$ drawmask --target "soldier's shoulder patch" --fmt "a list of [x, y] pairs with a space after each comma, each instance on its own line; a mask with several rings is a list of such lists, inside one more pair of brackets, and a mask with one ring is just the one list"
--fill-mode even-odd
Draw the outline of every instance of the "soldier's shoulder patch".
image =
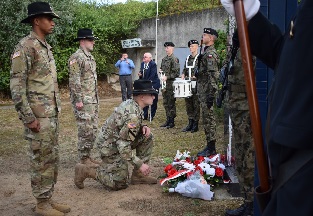
[[130, 130], [131, 129], [136, 128], [136, 123], [128, 123], [127, 126]]
[[20, 51], [15, 52], [12, 56], [12, 60], [13, 59], [20, 56]]
[[208, 58], [212, 58], [214, 56], [210, 54], [209, 53]]
[[72, 60], [68, 63], [71, 65], [77, 62], [77, 60], [75, 59]]

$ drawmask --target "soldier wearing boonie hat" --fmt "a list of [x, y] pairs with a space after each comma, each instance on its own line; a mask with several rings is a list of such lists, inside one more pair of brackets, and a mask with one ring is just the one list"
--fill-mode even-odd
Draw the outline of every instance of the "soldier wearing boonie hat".
[[[101, 166], [95, 169], [85, 164], [78, 163], [75, 167], [75, 177], [74, 181], [76, 186], [81, 189], [84, 188], [84, 180], [87, 178], [92, 178], [112, 190], [119, 190], [127, 188], [129, 184], [157, 184], [157, 179], [149, 176], [150, 170], [148, 163], [151, 156], [153, 145], [153, 136], [149, 127], [143, 124], [143, 108], [153, 104], [154, 96], [159, 93], [154, 89], [150, 80], [140, 79], [134, 81], [133, 95], [133, 99], [126, 100], [119, 105], [105, 122], [100, 130], [97, 142], [97, 148], [102, 159]], [[132, 164], [134, 168], [130, 182], [128, 182], [128, 163]]]
[[59, 163], [58, 138], [59, 128], [58, 115], [61, 109], [61, 104], [58, 87], [56, 68], [51, 47], [45, 40], [46, 36], [52, 33], [55, 25], [53, 18], [60, 18], [52, 9], [48, 3], [44, 2], [34, 2], [28, 5], [28, 16], [20, 22], [24, 23], [28, 23], [32, 25], [32, 30], [29, 35], [20, 40], [15, 49], [11, 57], [12, 61], [10, 86], [13, 102], [21, 120], [25, 127], [25, 138], [29, 144], [31, 182], [32, 192], [37, 201], [35, 212], [39, 215], [51, 215], [60, 216], [70, 211], [70, 206], [51, 200], [58, 175], [58, 161]]
[[92, 29], [86, 28], [80, 28], [77, 33], [77, 37], [73, 41], [79, 41], [79, 49], [73, 54], [71, 56], [68, 61], [69, 75], [69, 79], [70, 97], [77, 125], [78, 133], [77, 150], [78, 148], [78, 157], [81, 163], [86, 164], [92, 167], [99, 167], [100, 162], [94, 160], [91, 156], [91, 151], [93, 148], [96, 138], [98, 130], [98, 120], [99, 100], [97, 84], [96, 62], [91, 53], [93, 50], [95, 42], [98, 38], [94, 36]]

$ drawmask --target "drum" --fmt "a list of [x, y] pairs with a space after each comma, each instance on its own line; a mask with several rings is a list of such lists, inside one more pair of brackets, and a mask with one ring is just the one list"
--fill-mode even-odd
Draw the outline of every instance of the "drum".
[[180, 98], [178, 97], [184, 98], [192, 96], [192, 91], [191, 87], [192, 84], [190, 80], [184, 80], [180, 78], [176, 78], [174, 82], [173, 81], [174, 93], [174, 97], [176, 98]]

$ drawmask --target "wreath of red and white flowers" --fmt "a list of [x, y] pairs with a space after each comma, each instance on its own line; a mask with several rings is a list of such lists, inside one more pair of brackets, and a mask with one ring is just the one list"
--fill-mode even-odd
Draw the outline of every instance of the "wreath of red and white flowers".
[[165, 174], [160, 177], [160, 184], [164, 187], [165, 191], [169, 191], [170, 188], [176, 188], [178, 185], [180, 183], [190, 179], [195, 179], [195, 175], [196, 177], [201, 184], [208, 184], [212, 187], [223, 183], [229, 183], [230, 181], [229, 179], [225, 179], [224, 171], [226, 166], [221, 162], [221, 158], [219, 154], [213, 155], [209, 157], [205, 157], [201, 156], [193, 157], [190, 156], [190, 152], [186, 151], [185, 150], [182, 154], [178, 149], [176, 155], [173, 160], [169, 159], [164, 159], [164, 161], [167, 165], [164, 169]]

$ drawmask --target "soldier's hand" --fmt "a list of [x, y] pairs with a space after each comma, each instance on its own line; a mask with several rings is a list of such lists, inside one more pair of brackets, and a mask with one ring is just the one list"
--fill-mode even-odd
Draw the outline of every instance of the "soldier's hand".
[[181, 76], [181, 79], [185, 80], [183, 79], [185, 79], [185, 75], [183, 73]]
[[145, 137], [149, 137], [150, 133], [151, 133], [151, 129], [147, 126], [143, 126], [142, 128], [142, 132], [144, 136], [145, 134]]
[[148, 165], [144, 163], [143, 163], [139, 169], [143, 175], [148, 175], [150, 173], [150, 169], [149, 165]]
[[24, 125], [26, 125], [26, 127], [27, 127], [32, 131], [36, 133], [38, 133], [40, 130], [40, 123], [37, 119], [32, 122]]
[[165, 81], [167, 80], [167, 76], [163, 75], [165, 76], [162, 76], [162, 80]]
[[77, 110], [81, 110], [83, 107], [83, 103], [82, 102], [78, 102], [77, 104], [76, 102], [76, 106]]

